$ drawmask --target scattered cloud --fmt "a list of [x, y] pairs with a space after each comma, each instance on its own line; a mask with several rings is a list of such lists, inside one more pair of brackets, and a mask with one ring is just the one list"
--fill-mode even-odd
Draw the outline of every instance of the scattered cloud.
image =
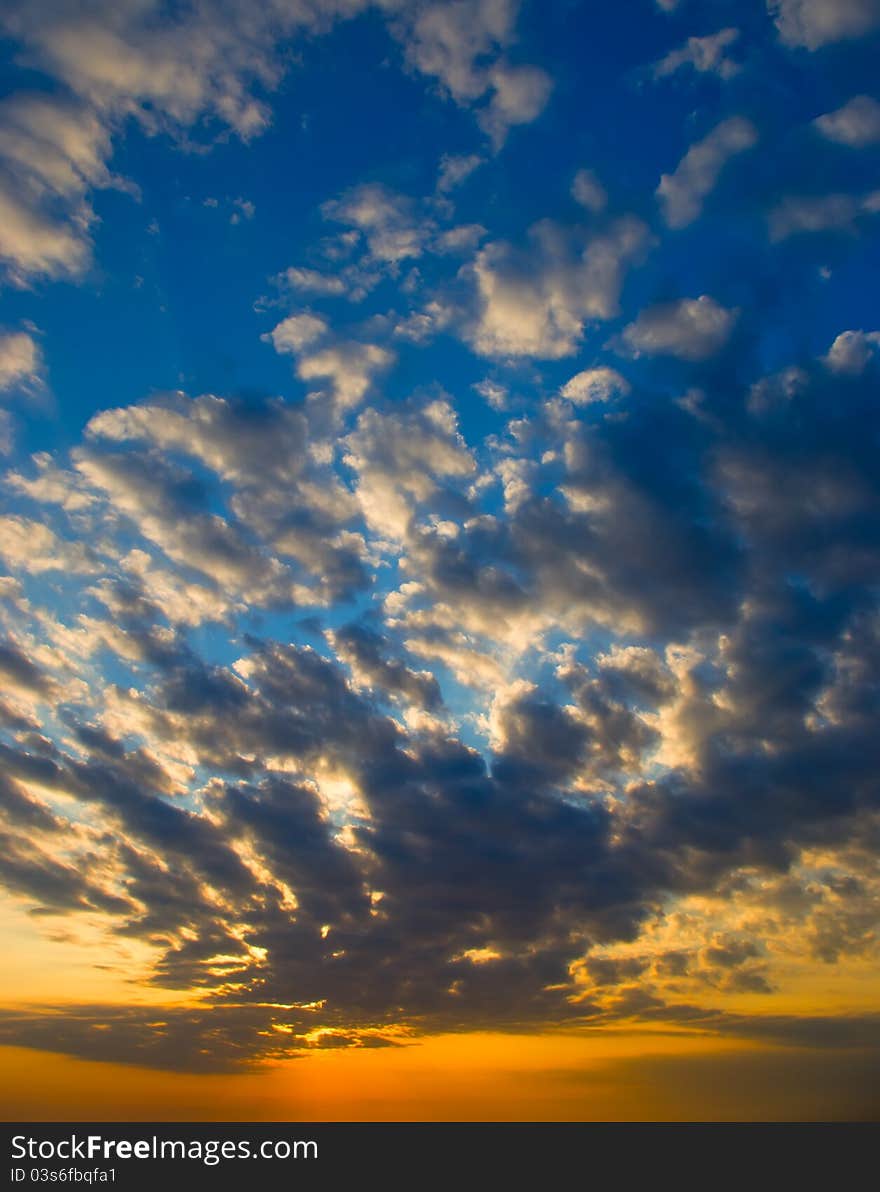
[[827, 354], [823, 358], [825, 364], [832, 372], [857, 375], [863, 373], [868, 364], [873, 358], [880, 343], [880, 332], [869, 332], [849, 330], [841, 333], [834, 340]]
[[880, 28], [880, 4], [875, 0], [767, 0], [768, 10], [774, 19], [782, 42], [791, 47], [801, 47], [814, 51], [824, 46], [866, 35]]
[[758, 135], [753, 125], [742, 117], [734, 116], [720, 123], [702, 140], [692, 145], [672, 174], [663, 174], [656, 193], [662, 205], [666, 222], [672, 228], [684, 227], [695, 221], [702, 212], [703, 202], [715, 187], [723, 168], [731, 158], [751, 148], [757, 143]]
[[855, 148], [862, 148], [880, 141], [880, 103], [869, 96], [861, 95], [854, 97], [839, 109], [816, 118], [814, 124], [827, 139]]
[[641, 221], [627, 216], [584, 243], [557, 224], [546, 220], [530, 228], [528, 246], [520, 249], [502, 241], [489, 244], [478, 253], [472, 269], [477, 292], [477, 318], [471, 337], [475, 349], [484, 356], [530, 355], [553, 359], [573, 354], [580, 340], [586, 320], [607, 320], [616, 314], [626, 269], [646, 249], [647, 232]]
[[0, 392], [19, 390], [30, 392], [42, 386], [43, 369], [42, 354], [38, 343], [30, 333], [23, 331], [0, 333]]
[[876, 214], [880, 209], [880, 192], [876, 191], [863, 195], [855, 195], [847, 193], [835, 193], [819, 195], [788, 195], [769, 211], [768, 217], [770, 238], [775, 241], [786, 239], [790, 236], [826, 232], [854, 232], [861, 218]]
[[739, 29], [728, 27], [720, 30], [715, 34], [703, 37], [690, 36], [682, 47], [669, 53], [654, 66], [654, 75], [658, 78], [667, 77], [686, 67], [690, 67], [698, 73], [713, 73], [723, 80], [731, 79], [741, 69], [740, 65], [726, 55], [726, 49], [739, 39]]
[[565, 383], [560, 390], [561, 395], [578, 405], [585, 405], [594, 402], [607, 402], [615, 397], [628, 395], [632, 389], [629, 383], [616, 370], [603, 366], [589, 369], [578, 373]]
[[571, 190], [572, 196], [579, 204], [592, 213], [597, 214], [604, 210], [608, 200], [606, 192], [593, 172], [585, 169], [580, 169], [573, 179]]
[[437, 186], [437, 190], [441, 193], [447, 193], [462, 184], [484, 162], [483, 158], [476, 154], [464, 155], [452, 155], [446, 154], [441, 158]]
[[694, 299], [684, 299], [647, 308], [621, 333], [624, 344], [636, 354], [669, 355], [688, 361], [700, 361], [715, 355], [727, 343], [737, 319], [737, 311], [725, 308], [706, 294]]

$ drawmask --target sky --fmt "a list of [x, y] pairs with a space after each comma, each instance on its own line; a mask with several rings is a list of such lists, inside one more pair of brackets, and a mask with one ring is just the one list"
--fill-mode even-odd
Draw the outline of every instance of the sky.
[[7, 961], [0, 1000], [1, 1115], [8, 1119], [557, 1120], [876, 1118], [880, 1047], [878, 896], [880, 641], [880, 417], [878, 0], [552, 0], [6, 0], [0, 8], [0, 875], [0, 939]]

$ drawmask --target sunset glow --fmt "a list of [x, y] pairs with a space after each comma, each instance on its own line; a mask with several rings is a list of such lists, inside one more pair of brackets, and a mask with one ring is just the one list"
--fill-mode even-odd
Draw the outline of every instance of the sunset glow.
[[0, 106], [0, 945], [6, 958], [0, 1014], [5, 1119], [521, 1121], [876, 1119], [880, 1048], [880, 731], [880, 313], [877, 309], [880, 129], [876, 76], [880, 10], [875, 0], [635, 0], [630, 4], [512, 0], [11, 0], [0, 9], [5, 96]]

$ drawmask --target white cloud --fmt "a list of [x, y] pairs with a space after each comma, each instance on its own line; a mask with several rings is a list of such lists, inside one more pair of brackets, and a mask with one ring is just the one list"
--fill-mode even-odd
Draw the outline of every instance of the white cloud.
[[13, 419], [8, 410], [0, 409], [0, 456], [7, 456], [11, 454], [14, 444], [15, 436]]
[[191, 474], [170, 464], [156, 454], [145, 456], [134, 451], [118, 454], [79, 447], [72, 455], [76, 469], [85, 482], [102, 493], [114, 512], [128, 518], [145, 538], [156, 545], [175, 563], [198, 570], [229, 592], [259, 600], [269, 592], [277, 595], [284, 590], [286, 577], [283, 567], [260, 546], [255, 546], [239, 524], [206, 510], [196, 498]]
[[512, 66], [505, 63], [498, 63], [488, 72], [493, 93], [489, 105], [479, 113], [478, 122], [490, 137], [496, 150], [503, 144], [509, 130], [512, 126], [529, 123], [535, 120], [545, 107], [552, 89], [552, 80], [542, 69], [532, 66]]
[[622, 337], [625, 344], [638, 355], [670, 355], [688, 361], [701, 361], [717, 353], [727, 342], [738, 316], [738, 311], [725, 308], [706, 294], [696, 299], [685, 299], [651, 307], [641, 313], [637, 319], [625, 328]]
[[880, 0], [767, 0], [768, 11], [774, 17], [780, 38], [785, 45], [815, 50], [825, 45], [862, 36], [880, 28]]
[[472, 387], [487, 403], [493, 409], [500, 412], [507, 408], [509, 397], [508, 391], [505, 387], [490, 379], [486, 378], [479, 382], [475, 383]]
[[41, 385], [42, 369], [42, 359], [39, 346], [31, 335], [25, 332], [0, 333], [0, 392], [18, 389], [31, 390]]
[[814, 123], [821, 133], [830, 140], [855, 148], [860, 148], [880, 142], [880, 103], [866, 95], [860, 95], [853, 98], [841, 108], [817, 118]]
[[300, 314], [285, 319], [262, 338], [273, 345], [279, 354], [288, 354], [297, 357], [296, 373], [302, 380], [326, 379], [331, 382], [334, 400], [341, 409], [347, 409], [357, 404], [365, 394], [375, 376], [389, 367], [394, 362], [394, 353], [375, 344], [332, 339], [325, 321], [314, 315]]
[[366, 237], [370, 253], [375, 259], [393, 264], [407, 258], [417, 257], [421, 255], [434, 228], [434, 222], [430, 218], [418, 216], [411, 197], [392, 192], [377, 182], [358, 186], [339, 198], [323, 203], [322, 210], [324, 217], [359, 229]]
[[230, 222], [234, 224], [239, 223], [242, 219], [247, 220], [252, 220], [256, 211], [255, 203], [242, 197], [237, 197], [232, 200], [232, 204], [235, 209], [230, 217]]
[[571, 190], [572, 197], [583, 207], [596, 215], [607, 206], [607, 193], [592, 170], [581, 169], [576, 174], [573, 180]]
[[476, 64], [488, 56], [496, 54], [512, 37], [517, 5], [513, 0], [454, 0], [450, 2], [428, 4], [419, 11], [409, 28], [406, 37], [406, 51], [409, 59], [421, 72], [437, 78], [458, 103], [471, 102], [484, 95], [488, 85], [486, 71]]
[[545, 358], [559, 358], [575, 352], [586, 319], [609, 319], [616, 314], [625, 270], [644, 248], [647, 237], [645, 225], [630, 216], [617, 221], [606, 233], [576, 245], [568, 232], [550, 220], [543, 221], [531, 228], [529, 250], [517, 250], [505, 242], [492, 243], [478, 253], [472, 272], [479, 292], [476, 325], [467, 333], [478, 353], [491, 356], [530, 355]]
[[448, 477], [468, 477], [474, 472], [475, 464], [459, 431], [455, 413], [447, 401], [437, 400], [422, 408], [384, 414], [374, 409], [366, 409], [358, 420], [356, 429], [345, 440], [345, 463], [358, 474], [356, 493], [368, 524], [381, 533], [403, 541], [418, 504], [425, 501], [435, 492], [440, 479]]
[[831, 372], [853, 375], [858, 375], [863, 372], [880, 347], [880, 332], [865, 332], [861, 330], [848, 330], [839, 334], [833, 342], [828, 352], [821, 360]]
[[722, 169], [731, 157], [754, 146], [759, 136], [750, 122], [736, 115], [720, 123], [703, 139], [690, 147], [673, 174], [663, 175], [656, 192], [664, 208], [664, 217], [671, 228], [681, 228], [693, 222], [701, 213], [704, 200], [716, 185]]
[[327, 323], [319, 317], [308, 314], [300, 314], [289, 317], [281, 322], [270, 332], [261, 338], [271, 341], [278, 353], [295, 354], [324, 336], [329, 330]]
[[39, 522], [21, 516], [9, 515], [0, 518], [0, 555], [13, 570], [20, 570], [29, 574], [40, 574], [52, 571], [64, 571], [70, 573], [91, 573], [96, 570], [94, 558], [82, 542], [67, 542], [61, 539], [47, 526]]
[[596, 402], [607, 402], [615, 397], [628, 395], [632, 389], [629, 383], [618, 371], [608, 367], [596, 367], [579, 372], [568, 381], [560, 390], [561, 395], [577, 405], [584, 405]]
[[739, 65], [725, 55], [725, 50], [739, 38], [739, 29], [728, 27], [713, 35], [702, 37], [690, 37], [682, 47], [669, 53], [654, 66], [655, 78], [669, 76], [684, 67], [689, 66], [699, 73], [713, 73], [725, 80], [731, 78], [741, 69]]
[[771, 210], [768, 216], [770, 236], [772, 240], [782, 240], [791, 235], [827, 231], [852, 231], [860, 216], [875, 214], [880, 210], [880, 190], [863, 196], [840, 193], [821, 195], [787, 196]]
[[437, 190], [442, 193], [451, 191], [463, 182], [486, 160], [477, 154], [455, 156], [446, 154], [441, 158], [437, 186]]
[[434, 252], [440, 253], [463, 254], [472, 252], [478, 244], [487, 234], [487, 229], [479, 224], [464, 224], [455, 226], [438, 235], [432, 246]]
[[95, 216], [86, 196], [92, 188], [111, 185], [113, 180], [105, 164], [110, 142], [108, 129], [93, 113], [67, 102], [35, 96], [13, 96], [0, 107], [0, 216], [0, 259], [13, 283], [24, 284], [31, 276], [77, 276], [85, 270], [90, 258], [89, 228]]
[[390, 367], [394, 360], [393, 353], [377, 345], [352, 342], [342, 342], [301, 357], [297, 369], [298, 376], [303, 380], [326, 379], [332, 383], [334, 399], [342, 409], [349, 409], [358, 404], [367, 391], [376, 375]]
[[417, 8], [413, 18], [405, 7], [397, 26], [399, 35], [404, 42], [408, 61], [422, 72], [436, 78], [457, 104], [464, 106], [474, 104], [488, 96], [490, 101], [478, 112], [478, 121], [497, 149], [502, 144], [511, 125], [532, 122], [545, 106], [552, 84], [545, 72], [531, 65], [512, 65], [501, 59], [500, 54], [513, 40], [518, 0], [451, 0]]
[[324, 274], [311, 268], [291, 267], [278, 276], [278, 280], [293, 289], [303, 292], [309, 292], [324, 296], [345, 294], [346, 285], [339, 276]]
[[[113, 134], [133, 115], [151, 132], [164, 128], [179, 135], [206, 118], [223, 124], [246, 140], [264, 131], [271, 113], [261, 94], [278, 86], [286, 67], [285, 43], [303, 32], [317, 34], [372, 7], [369, 0], [277, 0], [262, 5], [240, 0], [170, 7], [153, 0], [95, 0], [85, 6], [48, 0], [17, 0], [0, 11], [0, 32], [19, 44], [28, 64], [42, 70], [74, 97], [71, 101], [35, 96], [15, 96], [5, 103], [0, 138], [0, 159], [8, 162], [7, 179], [0, 186], [0, 257], [14, 283], [25, 284], [31, 277], [79, 277], [90, 265], [91, 190], [115, 183], [107, 169]], [[532, 66], [508, 66], [498, 55], [513, 39], [517, 5], [511, 0], [468, 0], [418, 5], [389, 0], [382, 4], [392, 33], [403, 42], [409, 62], [420, 71], [439, 80], [458, 104], [468, 105], [488, 97], [479, 118], [497, 145], [511, 125], [531, 120], [540, 112], [549, 90], [547, 75]], [[375, 227], [370, 238], [377, 257], [393, 260], [418, 253], [419, 235]], [[251, 218], [254, 210], [248, 200], [236, 200], [232, 223]]]

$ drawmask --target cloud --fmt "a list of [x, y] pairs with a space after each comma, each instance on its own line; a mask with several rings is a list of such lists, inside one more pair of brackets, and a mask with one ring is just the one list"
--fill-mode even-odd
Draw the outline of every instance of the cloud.
[[533, 122], [545, 108], [552, 90], [552, 81], [545, 71], [533, 66], [514, 66], [501, 62], [492, 67], [489, 73], [492, 95], [488, 106], [479, 112], [478, 123], [489, 135], [496, 149], [502, 146], [511, 127]]
[[[600, 181], [568, 154], [556, 202], [583, 223], [539, 219], [517, 243], [502, 176], [456, 133], [417, 166], [427, 194], [406, 194], [368, 177], [338, 180], [321, 239], [280, 275], [266, 342], [296, 369], [293, 398], [159, 392], [89, 413], [82, 440], [14, 463], [2, 480], [11, 506], [0, 520], [0, 671], [0, 831], [8, 889], [47, 931], [100, 930], [108, 964], [152, 1005], [15, 1008], [1, 1017], [5, 1040], [87, 1057], [198, 1071], [234, 1071], [322, 1047], [391, 1046], [425, 1032], [635, 1026], [799, 1047], [854, 1048], [877, 1035], [872, 1018], [774, 1015], [772, 990], [797, 998], [826, 962], [863, 975], [876, 961], [877, 720], [880, 661], [876, 333], [856, 315], [787, 359], [789, 294], [816, 271], [809, 244], [785, 246], [791, 272], [754, 268], [767, 240], [715, 237], [685, 263], [694, 289], [672, 289], [682, 267], [668, 242], [650, 274], [630, 277], [651, 242], [645, 224], [613, 207]], [[71, 7], [39, 1], [15, 15], [29, 66], [53, 71], [43, 109], [18, 97], [1, 144], [13, 202], [74, 238], [82, 257], [6, 255], [14, 284], [88, 268], [92, 191], [111, 184], [109, 146], [127, 119], [183, 139], [226, 129], [246, 140], [261, 130], [295, 28], [319, 33], [363, 5], [126, 4]], [[383, 8], [408, 61], [470, 114], [446, 110], [450, 130], [479, 123], [496, 144], [547, 103], [549, 76], [519, 61], [512, 2], [452, 0]], [[691, 148], [660, 194], [671, 227], [696, 219], [727, 160], [757, 134], [732, 115]], [[777, 169], [765, 204], [778, 232], [853, 228], [879, 204], [847, 179], [833, 195], [793, 195]], [[41, 374], [37, 332], [24, 323], [0, 337], [1, 378], [25, 387]], [[672, 64], [725, 72], [730, 36], [691, 39]], [[650, 294], [699, 293], [725, 270], [737, 308], [705, 295], [655, 303]], [[330, 319], [323, 300], [375, 296], [358, 322]], [[852, 142], [850, 106], [820, 118]], [[124, 944], [145, 958], [139, 975], [113, 949]], [[630, 360], [624, 374], [600, 362], [611, 347]], [[526, 187], [516, 201], [538, 213], [541, 196]], [[479, 165], [486, 185], [454, 192]], [[398, 162], [393, 176], [412, 181], [415, 164]], [[614, 187], [634, 185], [624, 159]], [[322, 314], [290, 301], [312, 294]]]
[[321, 273], [313, 269], [298, 267], [290, 267], [278, 277], [289, 287], [298, 291], [327, 296], [344, 294], [346, 290], [345, 284], [340, 277]]
[[880, 104], [870, 96], [860, 95], [851, 99], [847, 104], [833, 112], [818, 117], [814, 122], [819, 131], [829, 140], [855, 148], [862, 148], [880, 141]]
[[[106, 443], [139, 442], [166, 453], [191, 457], [232, 489], [229, 524], [199, 511], [206, 494], [195, 486], [187, 490], [186, 471], [177, 471], [184, 493], [193, 495], [190, 533], [203, 526], [205, 551], [213, 542], [216, 559], [204, 558], [208, 574], [218, 582], [226, 566], [254, 567], [248, 598], [253, 600], [263, 581], [265, 598], [280, 597], [293, 577], [285, 571], [295, 560], [297, 583], [310, 585], [310, 596], [320, 604], [363, 586], [362, 543], [347, 531], [356, 505], [313, 449], [312, 435], [305, 412], [278, 401], [234, 402], [207, 394], [192, 400], [181, 394], [168, 397], [163, 402], [106, 411], [94, 417], [88, 425], [89, 438]], [[179, 554], [184, 544], [172, 525], [175, 515], [163, 519], [159, 511], [174, 487], [174, 470], [168, 469], [162, 498], [156, 500], [156, 516], [151, 518], [139, 499], [121, 491], [113, 460], [103, 449], [84, 458], [86, 476], [102, 488], [109, 484], [120, 497], [119, 509], [134, 512], [148, 539]], [[321, 332], [310, 323], [290, 321], [283, 334], [299, 342]], [[154, 570], [134, 567], [151, 588], [167, 583]], [[209, 594], [191, 593], [206, 610], [216, 605]], [[161, 481], [164, 468], [157, 462], [150, 480]], [[236, 582], [229, 576], [230, 591], [241, 590], [242, 572]], [[114, 470], [107, 476], [108, 460]]]
[[11, 282], [23, 286], [30, 277], [77, 277], [87, 268], [90, 257], [89, 230], [95, 216], [87, 197], [92, 189], [110, 186], [114, 181], [105, 164], [110, 151], [110, 131], [104, 122], [90, 110], [69, 101], [25, 94], [12, 96], [3, 103], [0, 145], [0, 259]]
[[[326, 33], [337, 21], [351, 18], [369, 9], [368, 0], [329, 0], [316, 8], [312, 3], [271, 4], [257, 10], [241, 0], [215, 0], [169, 12], [154, 2], [120, 4], [97, 0], [82, 11], [47, 0], [25, 3], [7, 5], [0, 19], [7, 36], [20, 45], [28, 64], [42, 71], [69, 94], [69, 100], [17, 93], [4, 103], [0, 150], [0, 259], [13, 283], [24, 286], [33, 278], [80, 278], [90, 266], [93, 213], [90, 196], [95, 189], [125, 185], [108, 172], [112, 144], [131, 115], [150, 133], [166, 131], [183, 138], [202, 121], [232, 129], [244, 142], [266, 131], [272, 115], [264, 95], [278, 87], [284, 75], [288, 42], [302, 35]], [[536, 67], [507, 64], [498, 54], [513, 40], [517, 5], [507, 0], [455, 0], [418, 6], [392, 4], [388, 10], [389, 28], [403, 43], [408, 61], [419, 71], [438, 80], [458, 103], [468, 105], [488, 96], [478, 118], [498, 147], [512, 125], [529, 122], [541, 112], [550, 89], [549, 77]], [[393, 259], [412, 254], [404, 240], [373, 228], [373, 242]], [[253, 203], [237, 198], [231, 223], [252, 217]]]
[[327, 323], [319, 317], [309, 314], [301, 314], [288, 317], [276, 326], [266, 338], [270, 339], [277, 352], [294, 354], [311, 345], [326, 335], [329, 329]]
[[606, 402], [617, 396], [627, 396], [631, 390], [631, 386], [616, 370], [606, 367], [597, 367], [579, 372], [563, 385], [560, 391], [561, 395], [577, 405], [584, 405], [594, 402]]
[[463, 155], [454, 155], [444, 154], [441, 159], [437, 185], [437, 190], [441, 193], [447, 193], [463, 183], [478, 167], [484, 163], [484, 159], [477, 154]]
[[814, 51], [826, 45], [870, 34], [880, 26], [880, 4], [875, 0], [767, 0], [768, 10], [774, 19], [782, 42], [791, 47], [801, 47]]
[[702, 140], [692, 145], [672, 174], [663, 174], [656, 193], [663, 207], [666, 223], [673, 228], [681, 228], [693, 222], [701, 214], [704, 199], [715, 188], [722, 169], [732, 157], [753, 147], [759, 137], [753, 125], [742, 117], [736, 116], [723, 121]]
[[723, 348], [729, 338], [737, 319], [737, 311], [725, 308], [706, 294], [696, 299], [684, 299], [647, 308], [621, 334], [625, 345], [637, 354], [674, 356], [687, 361], [699, 361], [710, 358]]
[[423, 73], [436, 78], [456, 103], [465, 107], [489, 98], [477, 111], [478, 123], [490, 137], [496, 149], [500, 148], [512, 126], [532, 122], [544, 109], [553, 84], [546, 72], [535, 66], [510, 64], [501, 53], [514, 39], [514, 27], [518, 6], [517, 0], [452, 0], [417, 7], [412, 17], [404, 7], [398, 26], [408, 61]]
[[412, 517], [416, 515], [420, 505], [436, 494], [439, 486], [447, 477], [471, 476], [476, 466], [459, 432], [455, 413], [447, 401], [437, 400], [398, 414], [369, 409], [361, 414], [354, 430], [345, 441], [345, 463], [357, 473], [356, 493], [367, 521], [381, 533], [403, 538]]
[[52, 571], [64, 571], [88, 574], [96, 569], [95, 554], [85, 543], [60, 539], [50, 527], [42, 522], [11, 514], [0, 518], [0, 552], [13, 569], [19, 569], [30, 574], [40, 574]]
[[423, 72], [437, 78], [457, 102], [475, 101], [485, 93], [488, 83], [485, 71], [476, 63], [497, 51], [512, 38], [517, 5], [513, 0], [453, 0], [447, 3], [430, 3], [417, 12], [407, 35], [406, 52], [409, 60]]
[[368, 689], [375, 689], [380, 697], [387, 696], [431, 710], [439, 708], [442, 703], [439, 685], [432, 672], [413, 670], [397, 659], [388, 657], [388, 644], [379, 633], [362, 624], [350, 624], [337, 631], [327, 631], [327, 637], [338, 658], [350, 666], [356, 683]]
[[322, 208], [323, 216], [358, 229], [365, 234], [370, 252], [375, 259], [395, 264], [404, 259], [421, 255], [434, 226], [432, 219], [418, 219], [413, 201], [407, 196], [394, 193], [377, 183], [358, 186], [339, 199], [327, 201]]
[[868, 332], [851, 330], [842, 332], [836, 337], [823, 361], [828, 369], [835, 373], [855, 375], [859, 375], [864, 372], [869, 363], [873, 359], [880, 341], [880, 332]]
[[583, 207], [595, 214], [604, 210], [607, 204], [607, 194], [593, 172], [582, 168], [576, 174], [573, 180], [571, 190], [572, 197]]
[[626, 216], [612, 224], [608, 230], [586, 241], [547, 219], [530, 228], [528, 248], [520, 249], [503, 242], [490, 243], [478, 253], [472, 271], [477, 290], [477, 323], [468, 336], [481, 355], [559, 358], [575, 352], [586, 320], [607, 320], [616, 314], [626, 268], [642, 255], [648, 235], [642, 222]]
[[[90, 1007], [7, 1022], [28, 1045], [189, 1070], [229, 1070], [321, 1045], [362, 1046], [392, 1042], [405, 1031], [651, 1020], [744, 1036], [761, 1025], [667, 997], [671, 982], [718, 996], [767, 990], [781, 961], [768, 928], [759, 953], [737, 927], [705, 917], [691, 939], [676, 938], [675, 905], [753, 886], [752, 915], [786, 915], [786, 933], [808, 930], [827, 956], [859, 948], [870, 895], [851, 895], [849, 920], [830, 894], [819, 906], [789, 884], [800, 849], [856, 849], [873, 806], [876, 619], [840, 591], [866, 574], [866, 519], [876, 502], [870, 445], [875, 410], [853, 376], [850, 417], [802, 397], [797, 424], [762, 413], [762, 437], [739, 431], [743, 402], [717, 410], [731, 431], [723, 442], [672, 403], [635, 402], [627, 417], [582, 424], [559, 402], [515, 430], [498, 456], [521, 489], [504, 511], [480, 512], [479, 466], [446, 399], [411, 399], [361, 411], [343, 445], [356, 499], [376, 551], [393, 557], [402, 586], [370, 614], [324, 630], [327, 652], [243, 635], [234, 664], [206, 661], [148, 592], [151, 564], [140, 554], [98, 591], [132, 650], [115, 665], [134, 668], [130, 680], [100, 686], [70, 709], [64, 741], [21, 739], [3, 749], [7, 812], [30, 833], [4, 844], [14, 889], [58, 915], [100, 911], [122, 936], [153, 942], [155, 985], [203, 991], [204, 1006], [143, 1019], [138, 1008]], [[309, 425], [301, 406], [173, 396], [99, 414], [75, 459], [89, 484], [112, 483], [115, 508], [173, 545], [194, 527], [209, 550], [204, 493], [179, 462], [193, 459], [236, 494], [290, 511], [309, 493]], [[452, 671], [489, 719], [486, 756], [463, 742], [447, 696]], [[18, 638], [1, 660], [38, 695], [52, 679], [28, 639]], [[205, 563], [189, 543], [180, 561], [168, 550], [163, 570], [181, 579]], [[611, 369], [577, 374], [584, 392], [620, 386]], [[568, 647], [545, 652], [540, 629], [572, 635]], [[804, 385], [839, 385], [833, 373], [816, 364]], [[835, 555], [842, 544], [863, 569], [845, 576]], [[74, 807], [102, 830], [82, 835], [68, 817]], [[596, 625], [606, 626], [608, 648], [583, 648]], [[532, 650], [539, 664], [528, 680], [514, 673]], [[816, 889], [815, 862], [804, 861], [803, 888]], [[672, 936], [662, 947], [651, 942], [663, 923]], [[260, 574], [251, 560], [250, 608]], [[810, 584], [791, 586], [787, 574], [807, 574]], [[779, 1036], [807, 1026], [777, 1022]], [[854, 420], [865, 448], [852, 451]]]
[[388, 368], [395, 358], [390, 351], [373, 344], [344, 343], [328, 347], [301, 357], [296, 371], [303, 380], [326, 378], [332, 382], [334, 398], [344, 408], [349, 408], [358, 404], [369, 388], [375, 375]]
[[39, 346], [33, 336], [26, 332], [11, 332], [0, 335], [0, 392], [16, 390], [32, 391], [41, 387], [43, 369], [42, 354]]
[[739, 29], [729, 27], [720, 30], [715, 34], [703, 37], [690, 37], [681, 48], [672, 51], [657, 63], [654, 68], [654, 75], [658, 78], [666, 77], [687, 66], [700, 73], [713, 73], [723, 80], [731, 79], [742, 68], [735, 62], [726, 56], [725, 50], [739, 38]]
[[876, 214], [880, 209], [880, 192], [871, 192], [865, 195], [838, 193], [820, 195], [786, 196], [769, 212], [768, 221], [771, 240], [778, 241], [794, 235], [832, 231], [853, 233], [863, 216]]
[[263, 338], [270, 341], [279, 353], [293, 355], [297, 358], [296, 373], [304, 381], [327, 379], [330, 383], [332, 400], [342, 410], [349, 409], [357, 405], [367, 392], [375, 377], [390, 366], [394, 360], [393, 352], [378, 345], [345, 340], [335, 340], [330, 336], [328, 324], [316, 316], [304, 314], [286, 318]]

